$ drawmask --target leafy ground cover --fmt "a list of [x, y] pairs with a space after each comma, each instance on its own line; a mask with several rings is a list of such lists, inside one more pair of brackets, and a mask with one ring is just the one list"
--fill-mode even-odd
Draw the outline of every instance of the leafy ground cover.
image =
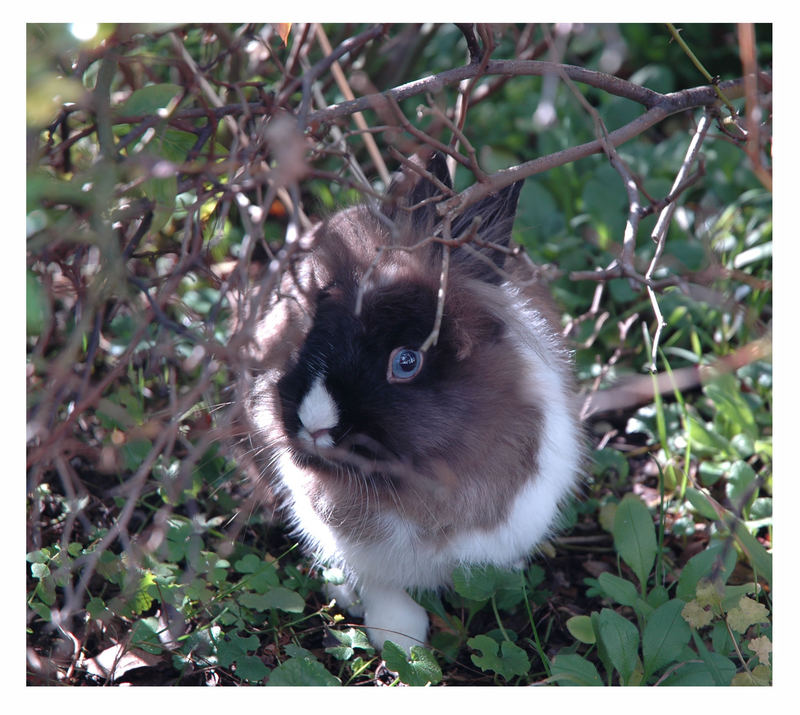
[[[235, 398], [237, 296], [260, 280], [279, 252], [288, 228], [361, 196], [342, 167], [355, 156], [371, 180], [382, 172], [362, 136], [374, 135], [389, 162], [414, 128], [380, 129], [383, 118], [369, 115], [371, 132], [321, 122], [313, 128], [307, 178], [258, 179], [295, 158], [278, 159], [257, 118], [239, 110], [245, 102], [309, 113], [345, 100], [330, 70], [331, 51], [310, 26], [101, 27], [99, 36], [82, 44], [63, 26], [28, 26], [27, 327], [28, 387], [27, 594], [28, 680], [29, 684], [324, 685], [767, 685], [772, 683], [772, 376], [771, 361], [772, 193], [741, 135], [720, 120], [705, 136], [699, 168], [681, 189], [653, 279], [663, 332], [644, 283], [620, 274], [588, 275], [620, 258], [630, 206], [621, 175], [604, 154], [588, 156], [527, 178], [513, 237], [547, 270], [576, 351], [577, 375], [587, 394], [636, 376], [653, 389], [649, 398], [607, 405], [587, 418], [588, 472], [556, 535], [524, 571], [458, 570], [451, 592], [416, 594], [432, 615], [430, 647], [375, 654], [358, 625], [325, 597], [324, 584], [340, 575], [313, 567], [279, 522], [266, 485], [254, 485], [230, 454], [224, 416]], [[380, 91], [461, 65], [472, 42], [492, 47], [492, 58], [545, 59], [605, 70], [664, 94], [704, 84], [703, 76], [666, 26], [507, 26], [470, 34], [445, 26], [327, 26], [346, 76], [366, 94], [370, 83]], [[463, 128], [455, 132], [436, 110], [456, 104], [456, 87], [398, 102], [398, 107], [431, 136], [468, 138], [483, 171], [492, 172], [593, 140], [596, 124], [568, 85], [521, 75], [478, 83]], [[650, 236], [704, 111], [697, 109], [672, 116], [616, 149], [652, 210], [639, 217], [633, 261], [642, 274], [658, 250]], [[757, 26], [751, 43], [732, 25], [691, 25], [680, 34], [701, 64], [725, 80], [741, 77], [751, 51], [763, 71], [771, 66], [771, 28]], [[633, 120], [641, 109], [617, 95], [584, 86], [581, 93], [610, 130]], [[460, 190], [475, 180], [461, 165], [455, 181]], [[768, 135], [771, 118], [762, 98], [761, 134]], [[558, 121], [541, 118], [548, 101]]]

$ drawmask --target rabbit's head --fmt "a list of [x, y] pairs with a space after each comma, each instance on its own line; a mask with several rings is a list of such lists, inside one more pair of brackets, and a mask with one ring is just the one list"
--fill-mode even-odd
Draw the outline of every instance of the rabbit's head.
[[[490, 532], [511, 519], [519, 496], [531, 482], [553, 480], [547, 460], [560, 459], [562, 449], [576, 450], [578, 428], [572, 412], [569, 357], [560, 340], [551, 305], [540, 285], [517, 286], [512, 275], [509, 240], [521, 184], [514, 184], [481, 201], [452, 222], [445, 241], [434, 201], [451, 183], [443, 157], [435, 154], [424, 172], [406, 171], [392, 186], [382, 209], [359, 206], [340, 211], [320, 225], [298, 250], [261, 322], [256, 341], [260, 355], [245, 399], [254, 448], [263, 452], [264, 469], [274, 471], [301, 530], [311, 532], [308, 521], [324, 525], [325, 532], [357, 544], [390, 540], [398, 529], [430, 544], [443, 545], [465, 532]], [[542, 497], [558, 501], [566, 491], [560, 483]]]

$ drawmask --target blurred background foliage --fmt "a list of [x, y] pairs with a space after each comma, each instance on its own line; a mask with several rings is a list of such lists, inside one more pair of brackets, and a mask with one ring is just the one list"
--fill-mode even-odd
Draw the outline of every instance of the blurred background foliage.
[[[393, 682], [357, 631], [341, 627], [342, 615], [327, 605], [320, 580], [236, 464], [226, 446], [234, 436], [221, 415], [231, 407], [243, 340], [234, 330], [245, 294], [262, 279], [286, 235], [361, 197], [365, 184], [347, 170], [355, 160], [375, 193], [386, 188], [364, 136], [372, 136], [391, 171], [416, 147], [415, 137], [368, 110], [369, 133], [350, 121], [309, 123], [302, 134], [271, 132], [269, 120], [346, 101], [324, 60], [329, 54], [310, 25], [99, 25], [87, 31], [62, 23], [27, 26], [27, 238], [28, 670], [30, 683], [132, 682], [314, 684]], [[742, 143], [719, 124], [703, 141], [701, 175], [681, 194], [655, 278], [666, 279], [657, 299], [665, 320], [657, 367], [662, 374], [709, 365], [725, 367], [682, 390], [592, 417], [587, 426], [593, 456], [584, 493], [566, 513], [564, 537], [553, 544], [547, 560], [526, 572], [526, 598], [508, 595], [509, 583], [489, 576], [491, 603], [464, 592], [425, 604], [438, 614], [432, 639], [440, 661], [398, 664], [401, 682], [536, 682], [551, 675], [555, 657], [587, 655], [566, 625], [569, 615], [588, 613], [604, 595], [593, 577], [619, 568], [608, 517], [626, 492], [638, 493], [659, 525], [664, 573], [650, 575], [669, 588], [692, 556], [733, 539], [735, 517], [763, 553], [736, 540], [737, 583], [759, 582], [772, 540], [771, 193], [755, 175]], [[514, 237], [547, 272], [576, 352], [578, 376], [586, 391], [644, 373], [656, 324], [643, 286], [625, 279], [575, 280], [575, 274], [607, 266], [619, 253], [629, 205], [623, 181], [600, 153], [529, 177], [522, 191]], [[535, 76], [485, 77], [475, 87], [463, 130], [488, 173], [594, 139], [594, 122], [566, 85]], [[550, 59], [602, 71], [666, 94], [706, 83], [663, 25], [494, 25], [492, 58]], [[468, 62], [466, 35], [455, 25], [340, 25], [324, 26], [331, 46], [351, 43], [340, 64], [356, 95], [382, 91]], [[700, 115], [700, 109], [675, 114], [617, 149], [647, 197], [667, 197]], [[742, 55], [735, 24], [681, 25], [681, 36], [712, 74], [724, 80], [742, 76]], [[452, 135], [434, 109], [452, 117], [460, 87], [454, 84], [397, 103], [410, 124], [447, 143]], [[472, 641], [486, 668], [467, 658], [466, 637], [490, 633], [500, 615], [528, 638], [526, 668], [503, 648], [490, 657], [486, 641]], [[610, 130], [632, 121], [643, 109], [630, 100], [578, 85]], [[639, 224], [635, 264], [643, 270], [654, 256], [652, 212]], [[771, 71], [771, 26], [758, 25], [753, 46], [761, 72]], [[764, 162], [771, 163], [769, 91], [761, 95]], [[740, 646], [715, 635], [714, 647], [727, 658]], [[454, 180], [460, 191], [476, 179], [461, 165]], [[469, 616], [456, 627], [444, 620], [458, 612]]]

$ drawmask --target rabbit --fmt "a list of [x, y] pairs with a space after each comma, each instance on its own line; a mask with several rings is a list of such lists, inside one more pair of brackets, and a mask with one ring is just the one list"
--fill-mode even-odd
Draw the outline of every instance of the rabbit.
[[[265, 473], [269, 474], [299, 538], [321, 563], [341, 568], [348, 581], [332, 590], [340, 605], [363, 617], [369, 640], [379, 651], [388, 639], [406, 651], [427, 641], [428, 613], [409, 595], [415, 591], [448, 587], [454, 567], [491, 564], [511, 568], [519, 566], [552, 531], [563, 502], [576, 486], [582, 459], [582, 438], [570, 351], [561, 338], [558, 315], [544, 285], [519, 280], [509, 245], [521, 181], [481, 200], [450, 224], [453, 240], [477, 229], [477, 238], [449, 243], [432, 238], [440, 228], [434, 200], [452, 184], [444, 156], [434, 153], [423, 172], [406, 170], [393, 182], [380, 209], [361, 204], [335, 212], [300, 241], [279, 287], [257, 325], [252, 375], [245, 376], [243, 400], [251, 444]], [[436, 340], [429, 341], [440, 304], [443, 308]], [[450, 252], [446, 277], [441, 270], [445, 252]]]

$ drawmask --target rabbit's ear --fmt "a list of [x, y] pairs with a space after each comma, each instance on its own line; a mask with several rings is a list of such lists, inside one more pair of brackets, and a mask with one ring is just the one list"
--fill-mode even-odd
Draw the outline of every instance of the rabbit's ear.
[[[431, 201], [411, 211], [407, 210], [428, 199], [439, 196], [443, 199], [447, 198], [447, 189], [452, 189], [452, 182], [444, 154], [435, 151], [430, 157], [425, 167], [425, 172], [431, 176], [433, 180], [407, 167], [392, 180], [383, 207], [383, 213], [393, 221], [408, 225], [415, 231], [425, 232], [431, 231], [440, 218], [434, 209], [437, 202]], [[414, 155], [409, 160], [421, 168], [422, 160], [419, 155]]]
[[[482, 244], [489, 243], [504, 249], [508, 248], [519, 196], [524, 181], [519, 181], [502, 189], [494, 194], [488, 196], [469, 208], [452, 223], [451, 235], [455, 240], [468, 230], [475, 217], [481, 218], [476, 234]], [[506, 254], [505, 250], [496, 250], [488, 246], [468, 243], [452, 252], [452, 260], [456, 261], [473, 276], [492, 283], [500, 283], [501, 275], [492, 265], [502, 268], [505, 262]]]

